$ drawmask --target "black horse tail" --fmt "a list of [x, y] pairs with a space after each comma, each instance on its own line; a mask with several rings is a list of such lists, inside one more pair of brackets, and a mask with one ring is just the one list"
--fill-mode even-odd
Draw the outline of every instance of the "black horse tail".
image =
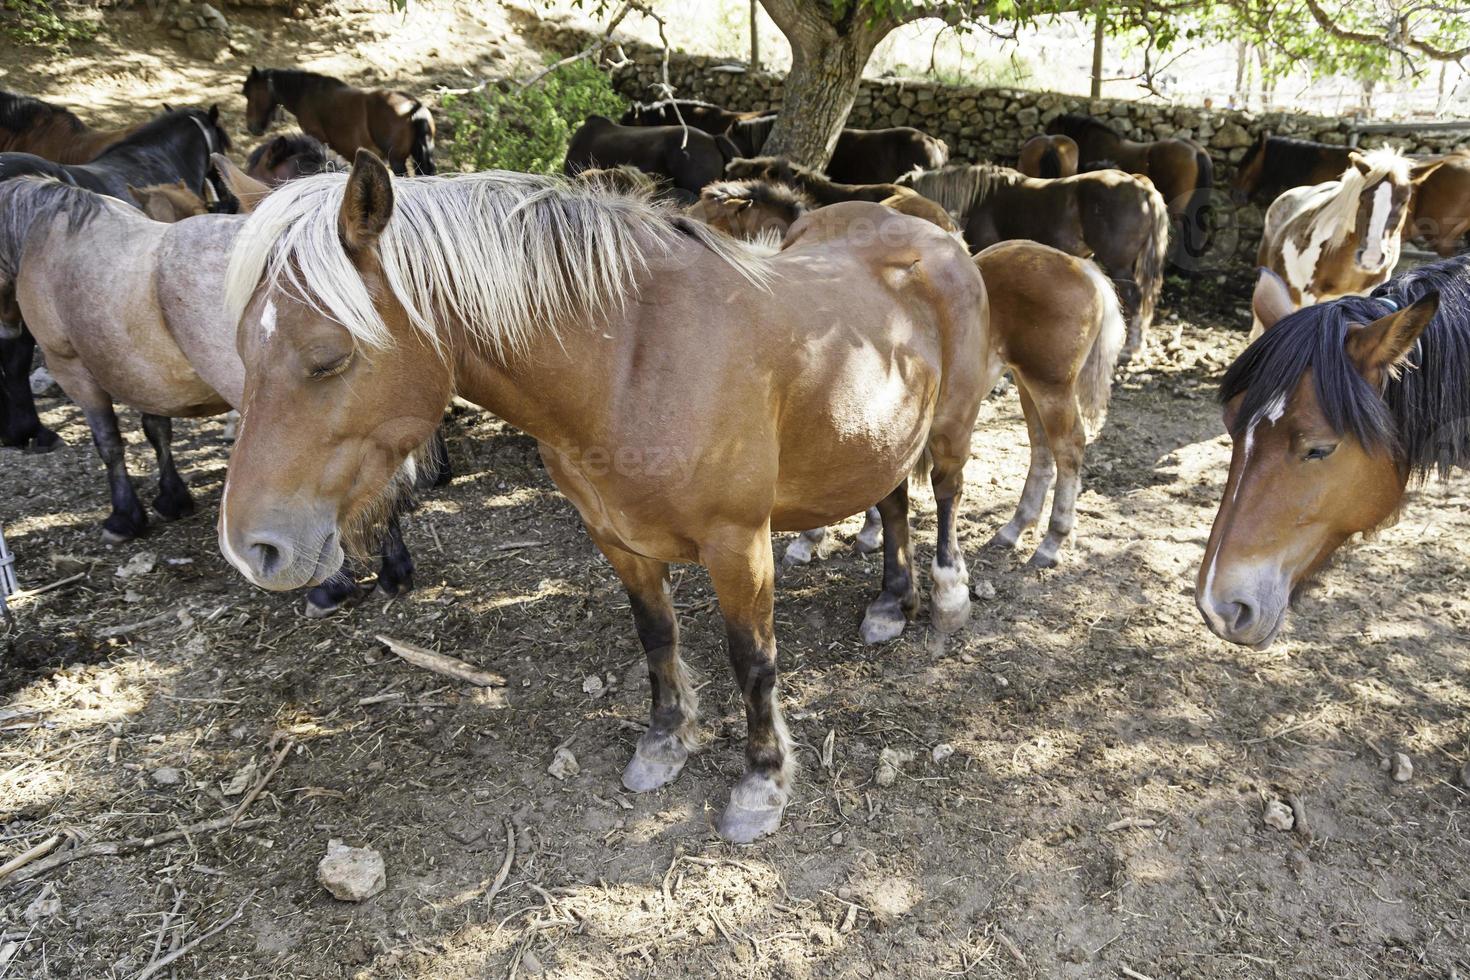
[[1209, 246], [1210, 230], [1208, 226], [1208, 215], [1214, 183], [1213, 162], [1207, 151], [1201, 149], [1196, 151], [1197, 180], [1185, 210], [1184, 240], [1181, 244], [1186, 255], [1195, 259], [1202, 258]]
[[1059, 179], [1062, 175], [1062, 163], [1060, 155], [1054, 144], [1048, 143], [1038, 163], [1039, 177], [1047, 179]]
[[432, 115], [428, 107], [418, 102], [409, 117], [413, 132], [410, 154], [414, 162], [417, 175], [434, 175], [437, 170], [433, 160], [435, 129]]

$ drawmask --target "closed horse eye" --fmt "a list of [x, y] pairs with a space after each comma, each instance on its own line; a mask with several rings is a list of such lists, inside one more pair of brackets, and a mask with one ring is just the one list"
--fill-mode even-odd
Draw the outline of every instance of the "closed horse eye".
[[1326, 444], [1309, 448], [1303, 456], [1303, 460], [1308, 462], [1325, 459], [1333, 453], [1337, 448], [1337, 444]]
[[313, 380], [322, 380], [340, 375], [346, 370], [352, 359], [352, 354], [348, 353], [311, 369], [308, 376]]

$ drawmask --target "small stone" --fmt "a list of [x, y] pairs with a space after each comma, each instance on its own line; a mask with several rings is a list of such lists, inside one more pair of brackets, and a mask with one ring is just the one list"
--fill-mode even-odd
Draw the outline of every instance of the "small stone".
[[548, 773], [558, 780], [564, 780], [577, 775], [581, 769], [574, 754], [564, 746], [556, 748], [553, 759], [548, 768]]
[[972, 594], [974, 598], [982, 600], [987, 600], [995, 598], [997, 593], [996, 589], [993, 583], [989, 580], [981, 579], [976, 582], [972, 589]]
[[45, 366], [39, 366], [30, 376], [29, 382], [31, 390], [33, 396], [38, 398], [60, 396], [61, 390], [55, 379]]
[[176, 786], [183, 782], [183, 773], [179, 768], [165, 766], [154, 770], [149, 776], [157, 786]]
[[905, 764], [913, 760], [913, 753], [906, 750], [896, 750], [892, 748], [885, 747], [881, 752], [875, 772], [875, 783], [881, 787], [888, 787], [893, 785], [896, 781], [900, 768]]
[[955, 750], [952, 744], [946, 742], [934, 746], [931, 752], [931, 757], [934, 763], [941, 763], [954, 755]]
[[584, 680], [582, 684], [582, 689], [584, 693], [594, 698], [600, 697], [606, 691], [606, 684], [600, 676], [596, 675], [588, 675]]
[[50, 557], [51, 565], [55, 574], [65, 577], [69, 577], [86, 572], [89, 568], [91, 563], [87, 558], [67, 554], [52, 553]]
[[386, 886], [385, 866], [381, 854], [374, 849], [348, 847], [339, 840], [331, 839], [328, 843], [327, 855], [318, 863], [317, 878], [320, 884], [339, 901], [362, 902], [382, 892]]
[[128, 579], [152, 572], [157, 564], [157, 554], [147, 551], [141, 551], [132, 556], [127, 562], [117, 568], [116, 577], [124, 579]]
[[51, 918], [59, 913], [61, 907], [61, 903], [54, 886], [48, 882], [26, 908], [24, 912], [25, 921], [33, 926], [45, 919]]
[[538, 957], [530, 950], [526, 950], [522, 956], [520, 964], [522, 970], [528, 974], [534, 975], [542, 973], [544, 968]]
[[242, 767], [227, 781], [221, 781], [220, 788], [223, 796], [237, 796], [243, 794], [255, 781], [258, 769], [257, 762], [253, 759]]
[[1399, 783], [1405, 783], [1411, 780], [1413, 776], [1413, 765], [1409, 756], [1402, 752], [1395, 752], [1392, 758], [1390, 772], [1392, 780]]
[[1003, 689], [1008, 687], [1010, 683], [1008, 679], [1004, 675], [998, 674], [993, 674], [993, 681], [996, 685], [998, 687]]
[[1290, 807], [1278, 800], [1272, 800], [1266, 803], [1263, 813], [1263, 821], [1268, 827], [1280, 831], [1289, 831], [1294, 827], [1295, 819]]
[[830, 835], [829, 842], [835, 846], [841, 846], [844, 842], [845, 838], [843, 833], [840, 831], [836, 831]]

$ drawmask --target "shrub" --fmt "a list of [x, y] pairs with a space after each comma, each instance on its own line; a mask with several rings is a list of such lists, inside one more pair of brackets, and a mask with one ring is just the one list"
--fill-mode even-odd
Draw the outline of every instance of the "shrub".
[[613, 90], [608, 76], [594, 65], [584, 61], [563, 66], [526, 89], [511, 81], [466, 94], [445, 96], [440, 105], [446, 124], [440, 155], [452, 170], [471, 171], [497, 169], [541, 173], [560, 172], [570, 135], [591, 113], [616, 118], [625, 107], [625, 100]]
[[61, 4], [50, 0], [0, 0], [0, 35], [19, 45], [50, 50], [64, 48], [73, 42], [91, 40], [98, 32], [94, 22], [76, 17]]

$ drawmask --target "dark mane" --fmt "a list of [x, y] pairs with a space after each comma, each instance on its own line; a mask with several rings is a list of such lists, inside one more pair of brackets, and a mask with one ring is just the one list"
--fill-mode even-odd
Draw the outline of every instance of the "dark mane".
[[[181, 108], [166, 111], [153, 118], [123, 139], [109, 146], [96, 160], [100, 161], [112, 155], [128, 154], [141, 148], [152, 148], [161, 142], [161, 138], [173, 135], [177, 132], [192, 133], [198, 131], [191, 119], [195, 119], [212, 130], [218, 129], [211, 122], [206, 111], [195, 108]], [[227, 149], [229, 145], [227, 138], [222, 149]]]
[[348, 84], [340, 79], [322, 74], [292, 69], [273, 69], [261, 69], [261, 74], [271, 86], [278, 100], [282, 98], [296, 98], [307, 91], [342, 88], [349, 88]]
[[343, 170], [343, 162], [320, 141], [302, 132], [292, 132], [276, 136], [256, 146], [247, 157], [246, 172], [252, 171], [264, 160], [268, 169], [276, 167], [287, 160], [294, 159], [299, 161], [297, 168], [301, 176]]
[[1100, 131], [1115, 139], [1119, 139], [1117, 131], [1105, 122], [1092, 116], [1078, 113], [1067, 113], [1054, 118], [1052, 122], [1048, 127], [1049, 131], [1058, 131], [1063, 134], [1073, 136], [1088, 131]]
[[41, 117], [59, 118], [74, 132], [80, 132], [86, 128], [83, 122], [72, 112], [62, 107], [34, 98], [0, 90], [0, 128], [20, 131], [31, 129]]
[[0, 182], [0, 281], [11, 283], [17, 272], [20, 253], [32, 225], [36, 219], [62, 212], [68, 215], [68, 231], [73, 233], [84, 227], [102, 210], [104, 198], [78, 187], [48, 178], [22, 176]]
[[[1225, 375], [1218, 395], [1223, 403], [1245, 393], [1232, 433], [1238, 435], [1290, 396], [1303, 374], [1310, 369], [1318, 402], [1331, 427], [1339, 434], [1350, 434], [1369, 450], [1386, 449], [1417, 479], [1470, 464], [1470, 255], [1413, 269], [1376, 288], [1368, 297], [1346, 297], [1302, 309], [1283, 318], [1242, 353]], [[1406, 365], [1389, 380], [1381, 396], [1359, 374], [1347, 356], [1344, 344], [1350, 327], [1379, 319], [1436, 291], [1440, 294], [1440, 310], [1421, 336]]]
[[736, 121], [726, 133], [743, 149], [752, 154], [760, 153], [773, 128], [777, 117], [774, 114], [753, 119]]
[[817, 205], [807, 194], [790, 184], [774, 183], [758, 180], [720, 181], [709, 185], [701, 193], [716, 200], [750, 200], [753, 204], [765, 206], [775, 209], [793, 221]]
[[[1266, 137], [1264, 165], [1272, 171], [1293, 175], [1307, 172], [1324, 156], [1341, 154], [1345, 159], [1348, 147], [1277, 136]], [[1242, 167], [1247, 162], [1248, 158], [1242, 161]], [[1348, 165], [1344, 159], [1344, 168]]]

